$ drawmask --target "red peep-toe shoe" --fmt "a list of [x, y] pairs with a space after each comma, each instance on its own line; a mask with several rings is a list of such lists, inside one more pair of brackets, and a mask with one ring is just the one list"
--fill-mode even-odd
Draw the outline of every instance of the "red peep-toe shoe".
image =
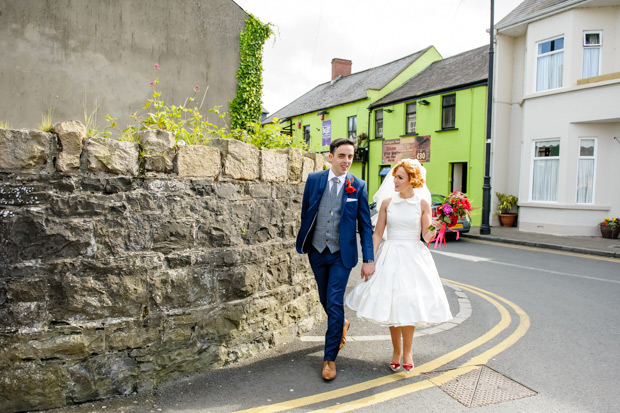
[[402, 364], [402, 366], [406, 373], [408, 373], [412, 371], [414, 367], [414, 364]]
[[390, 364], [389, 366], [391, 370], [395, 372], [399, 370], [401, 368], [401, 364], [399, 363], [394, 362], [390, 362]]

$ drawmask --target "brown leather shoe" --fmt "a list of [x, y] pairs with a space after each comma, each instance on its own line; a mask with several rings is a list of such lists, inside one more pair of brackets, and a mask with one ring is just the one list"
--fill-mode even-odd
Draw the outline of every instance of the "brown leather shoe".
[[346, 319], [345, 318], [345, 323], [343, 329], [343, 333], [341, 339], [340, 346], [339, 344], [339, 349], [342, 349], [346, 343], [346, 334], [349, 328], [350, 324], [350, 322]]
[[326, 381], [330, 381], [334, 379], [336, 377], [337, 373], [335, 363], [334, 361], [324, 361], [323, 365], [322, 374], [322, 378]]

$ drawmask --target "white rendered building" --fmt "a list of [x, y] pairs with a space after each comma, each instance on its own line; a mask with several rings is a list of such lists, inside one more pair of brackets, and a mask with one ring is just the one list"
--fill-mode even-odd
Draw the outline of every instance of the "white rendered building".
[[493, 205], [497, 205], [496, 192], [518, 195], [518, 226], [521, 231], [571, 235], [600, 235], [597, 224], [607, 217], [620, 217], [620, 0], [526, 0], [496, 25], [496, 33], [491, 175]]

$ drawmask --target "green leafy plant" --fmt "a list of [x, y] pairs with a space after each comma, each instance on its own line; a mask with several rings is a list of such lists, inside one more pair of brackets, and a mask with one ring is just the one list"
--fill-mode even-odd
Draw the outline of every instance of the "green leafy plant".
[[239, 68], [236, 74], [238, 85], [236, 97], [230, 103], [231, 128], [236, 129], [244, 129], [250, 132], [255, 128], [253, 124], [259, 122], [262, 110], [262, 59], [264, 43], [273, 33], [270, 24], [265, 24], [250, 14], [245, 22], [245, 28], [240, 35], [240, 61]]
[[496, 191], [496, 195], [499, 201], [498, 208], [498, 212], [503, 214], [510, 213], [512, 207], [516, 205], [518, 201], [517, 197], [513, 195], [509, 195], [497, 192]]
[[277, 125], [279, 120], [275, 117], [273, 122], [264, 126], [259, 122], [249, 122], [246, 129], [236, 129], [232, 131], [233, 137], [244, 142], [252, 144], [260, 148], [265, 149], [284, 148], [294, 146], [306, 150], [306, 143], [295, 142], [292, 136], [281, 133]]

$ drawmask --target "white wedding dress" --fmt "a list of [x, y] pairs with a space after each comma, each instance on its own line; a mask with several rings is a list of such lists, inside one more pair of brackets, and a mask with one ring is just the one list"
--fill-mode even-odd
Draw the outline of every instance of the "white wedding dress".
[[375, 258], [375, 272], [366, 282], [362, 280], [345, 298], [346, 305], [357, 313], [357, 317], [386, 326], [408, 326], [425, 327], [451, 320], [452, 318], [448, 302], [433, 259], [430, 252], [420, 239], [421, 231], [421, 197], [417, 195], [404, 200], [396, 192], [387, 208], [387, 239], [381, 245]]

